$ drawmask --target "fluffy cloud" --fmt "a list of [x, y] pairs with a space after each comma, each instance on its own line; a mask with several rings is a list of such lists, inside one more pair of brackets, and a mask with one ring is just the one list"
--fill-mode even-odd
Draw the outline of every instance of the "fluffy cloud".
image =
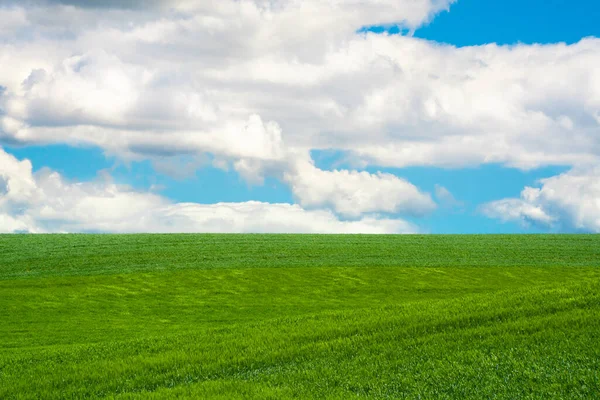
[[54, 171], [43, 169], [34, 174], [29, 160], [19, 160], [0, 149], [0, 232], [175, 232], [282, 232], [315, 233], [409, 233], [417, 230], [410, 223], [397, 219], [384, 219], [369, 217], [354, 221], [342, 221], [329, 211], [318, 210], [308, 211], [297, 205], [254, 202], [238, 203], [221, 203], [208, 205], [191, 203], [174, 203], [156, 194], [136, 191], [127, 186], [115, 184], [108, 176], [93, 182], [69, 182]]
[[[301, 205], [308, 208], [323, 207], [351, 217], [375, 212], [421, 214], [435, 207], [429, 196], [402, 179], [381, 174], [347, 171], [320, 171], [305, 154], [314, 149], [336, 149], [358, 166], [427, 166], [450, 167], [496, 163], [524, 169], [555, 164], [577, 166], [600, 163], [600, 47], [600, 40], [591, 37], [574, 44], [454, 47], [406, 36], [366, 33], [361, 27], [393, 23], [409, 29], [418, 27], [452, 4], [453, 0], [165, 0], [116, 2], [53, 0], [20, 2], [0, 0], [0, 19], [7, 22], [0, 29], [0, 141], [24, 144], [62, 143], [95, 146], [121, 158], [156, 160], [166, 156], [201, 157], [208, 152], [222, 167], [232, 167], [248, 181], [258, 185], [267, 174], [287, 182]], [[541, 204], [521, 200], [503, 204], [525, 220], [551, 225], [556, 217]]]
[[499, 219], [505, 222], [512, 221], [517, 221], [526, 227], [533, 225], [549, 228], [554, 221], [554, 218], [546, 213], [542, 207], [533, 204], [521, 199], [503, 199], [486, 204], [481, 207], [482, 212], [489, 217]]
[[393, 175], [384, 173], [372, 174], [365, 172], [349, 171], [345, 170], [325, 171], [316, 168], [312, 163], [305, 161], [298, 161], [285, 175], [285, 179], [290, 185], [292, 191], [302, 205], [308, 207], [331, 207], [340, 214], [352, 217], [356, 217], [364, 213], [382, 212], [393, 213], [399, 212], [416, 215], [422, 215], [432, 211], [436, 207], [430, 196], [421, 192], [413, 185], [408, 182]]
[[[160, 153], [212, 152], [217, 156], [245, 158], [243, 150], [253, 142], [252, 156], [272, 155], [272, 142], [246, 140], [245, 127], [254, 115], [277, 124], [290, 149], [341, 149], [366, 164], [399, 167], [415, 165], [458, 166], [497, 162], [526, 169], [549, 164], [569, 165], [597, 161], [600, 150], [600, 73], [594, 66], [600, 63], [600, 40], [589, 38], [575, 44], [457, 47], [433, 43], [410, 37], [355, 33], [363, 25], [392, 22], [417, 25], [447, 6], [449, 2], [411, 1], [295, 1], [263, 2], [249, 1], [183, 2], [142, 12], [130, 10], [119, 18], [115, 11], [54, 6], [52, 11], [82, 15], [74, 21], [94, 19], [95, 23], [64, 27], [63, 21], [40, 20], [40, 6], [29, 9], [11, 8], [10, 13], [24, 13], [36, 35], [18, 36], [1, 46], [0, 85], [7, 87], [3, 100], [2, 136], [7, 140], [26, 143], [83, 142], [106, 148], [118, 154], [147, 157]], [[72, 33], [53, 36], [46, 31], [58, 26]]]
[[211, 205], [187, 204], [178, 204], [165, 208], [159, 215], [161, 222], [161, 230], [178, 232], [182, 230], [192, 232], [206, 231], [213, 232], [263, 232], [286, 233], [412, 233], [417, 231], [416, 227], [405, 221], [397, 219], [383, 219], [372, 217], [367, 217], [354, 221], [342, 221], [329, 211], [317, 210], [307, 211], [297, 205], [254, 202], [244, 203], [222, 203]]
[[497, 218], [507, 221], [513, 220], [536, 224], [548, 227], [557, 227], [562, 230], [570, 230], [600, 232], [600, 167], [583, 169], [575, 169], [557, 176], [540, 180], [540, 188], [527, 187], [523, 190], [519, 199], [505, 199], [486, 204], [482, 209], [485, 214], [493, 218]]

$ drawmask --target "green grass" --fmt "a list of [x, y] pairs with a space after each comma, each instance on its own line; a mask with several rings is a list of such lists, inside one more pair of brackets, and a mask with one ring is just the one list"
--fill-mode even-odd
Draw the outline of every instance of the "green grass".
[[291, 235], [77, 235], [31, 236], [0, 236], [0, 399], [116, 398], [120, 399], [173, 398], [454, 398], [461, 399], [570, 398], [596, 398], [600, 392], [600, 236], [313, 236]]

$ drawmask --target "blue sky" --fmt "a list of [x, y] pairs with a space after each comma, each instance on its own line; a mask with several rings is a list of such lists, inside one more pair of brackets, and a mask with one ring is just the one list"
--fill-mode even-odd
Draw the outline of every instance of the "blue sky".
[[[250, 231], [486, 233], [600, 232], [600, 194], [597, 158], [600, 152], [600, 75], [592, 62], [600, 59], [600, 4], [593, 1], [538, 0], [490, 2], [459, 0], [448, 8], [416, 11], [399, 3], [383, 11], [365, 1], [364, 21], [334, 22], [353, 10], [332, 7], [321, 14], [314, 32], [295, 33], [274, 24], [267, 40], [261, 30], [271, 22], [254, 25], [257, 13], [247, 19], [249, 41], [242, 41], [244, 33], [223, 29], [222, 44], [202, 45], [206, 27], [196, 27], [197, 43], [170, 28], [209, 14], [224, 23], [231, 17], [220, 10], [168, 9], [156, 2], [156, 8], [121, 10], [134, 28], [115, 22], [112, 32], [88, 31], [86, 26], [35, 22], [34, 11], [48, 7], [57, 15], [77, 15], [102, 25], [111, 9], [43, 2], [24, 7], [14, 3], [0, 3], [0, 10], [17, 22], [0, 32], [4, 60], [14, 61], [15, 68], [4, 71], [0, 139], [5, 171], [0, 165], [0, 190], [5, 182], [0, 199], [0, 231]], [[286, 10], [271, 10], [275, 18], [299, 14], [299, 24], [315, 10]], [[51, 56], [32, 56], [43, 42], [60, 50]], [[353, 67], [342, 72], [327, 51], [347, 49], [335, 55]], [[105, 38], [123, 28], [123, 49]], [[308, 44], [329, 42], [329, 49], [306, 51]], [[173, 221], [186, 220], [184, 225], [165, 222], [167, 210], [175, 209]], [[384, 28], [390, 15], [405, 28]], [[492, 43], [511, 46], [485, 50], [473, 47]], [[214, 204], [231, 203], [235, 217]], [[50, 173], [56, 173], [62, 183], [51, 187]], [[25, 195], [13, 188], [38, 185]], [[34, 168], [28, 176], [23, 161], [29, 160]], [[286, 204], [286, 209], [271, 210], [273, 204]], [[539, 73], [551, 64], [547, 79]], [[237, 47], [234, 57], [224, 47]], [[373, 33], [365, 36], [360, 24]]]
[[535, 0], [519, 1], [515, 0], [493, 1], [459, 0], [451, 9], [450, 13], [443, 13], [436, 17], [432, 23], [417, 30], [415, 35], [421, 38], [453, 44], [457, 46], [483, 45], [488, 43], [509, 44], [524, 43], [528, 44], [565, 42], [569, 44], [575, 43], [585, 37], [600, 35], [600, 28], [597, 22], [600, 18], [600, 8], [595, 0]]

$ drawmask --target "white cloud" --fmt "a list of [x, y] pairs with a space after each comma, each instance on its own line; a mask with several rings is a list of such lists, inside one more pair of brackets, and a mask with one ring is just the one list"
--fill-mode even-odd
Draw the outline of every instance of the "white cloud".
[[308, 211], [297, 205], [254, 202], [244, 203], [222, 203], [211, 205], [187, 204], [177, 204], [166, 208], [162, 211], [161, 224], [169, 225], [174, 222], [175, 226], [166, 228], [167, 231], [177, 232], [182, 230], [195, 232], [199, 231], [220, 232], [264, 232], [287, 233], [412, 233], [417, 231], [416, 227], [409, 223], [398, 219], [381, 219], [373, 217], [366, 217], [356, 221], [341, 221], [331, 212], [320, 210]]
[[517, 221], [526, 227], [532, 224], [549, 228], [554, 221], [554, 218], [546, 213], [542, 207], [535, 205], [521, 199], [504, 199], [485, 204], [481, 209], [487, 217], [499, 219], [505, 222], [512, 221]]
[[436, 207], [430, 196], [419, 191], [419, 189], [407, 181], [390, 174], [384, 173], [371, 174], [367, 172], [350, 171], [344, 170], [324, 171], [317, 168], [310, 162], [303, 160], [298, 160], [284, 176], [284, 180], [288, 182], [293, 193], [297, 198], [300, 204], [306, 207], [331, 207], [338, 213], [351, 217], [356, 217], [362, 214], [378, 212], [395, 213], [399, 212], [416, 215], [427, 214]]
[[[572, 44], [498, 46], [494, 45], [458, 48], [407, 37], [355, 33], [361, 25], [406, 20], [419, 25], [448, 2], [409, 1], [361, 2], [290, 1], [259, 3], [250, 1], [184, 2], [174, 5], [178, 12], [163, 8], [141, 11], [106, 10], [53, 7], [73, 20], [72, 34], [55, 37], [46, 31], [54, 26], [51, 20], [40, 23], [41, 9], [14, 9], [25, 13], [36, 38], [18, 36], [1, 47], [0, 84], [7, 87], [1, 107], [5, 110], [2, 132], [4, 139], [26, 143], [75, 142], [92, 144], [123, 155], [147, 157], [164, 152], [173, 153], [207, 152], [234, 158], [268, 158], [281, 153], [273, 129], [284, 133], [285, 144], [292, 150], [333, 149], [345, 150], [356, 160], [372, 165], [401, 167], [414, 165], [456, 166], [498, 163], [524, 168], [553, 164], [572, 165], [597, 161], [600, 150], [600, 73], [594, 66], [600, 63], [600, 40], [591, 38]], [[254, 140], [245, 127], [257, 117], [278, 128], [263, 128], [267, 133]], [[55, 23], [64, 29], [63, 18]]]
[[26, 202], [33, 194], [36, 188], [36, 182], [32, 175], [32, 166], [29, 160], [20, 161], [5, 152], [0, 147], [0, 207], [7, 207], [8, 204], [20, 204]]
[[[156, 159], [174, 156], [199, 157], [208, 152], [221, 166], [232, 166], [242, 177], [257, 185], [268, 175], [287, 181], [303, 207], [326, 207], [348, 216], [381, 212], [423, 213], [435, 207], [429, 196], [402, 179], [383, 174], [315, 169], [310, 158], [297, 156], [318, 149], [339, 150], [355, 165], [400, 167], [415, 166], [455, 167], [495, 163], [526, 169], [546, 165], [582, 166], [600, 162], [600, 68], [600, 40], [591, 37], [574, 44], [453, 47], [410, 37], [359, 33], [362, 26], [390, 23], [414, 29], [450, 6], [452, 0], [211, 0], [87, 2], [73, 0], [16, 2], [0, 0], [0, 19], [8, 21], [0, 30], [0, 98], [0, 141], [27, 144], [65, 143], [100, 147], [110, 154], [127, 159]], [[503, 206], [525, 220], [551, 225], [557, 217], [541, 203], [508, 203]], [[574, 218], [574, 224], [593, 230], [593, 224]]]
[[416, 227], [404, 220], [369, 217], [354, 221], [342, 221], [329, 211], [317, 210], [310, 211], [292, 204], [273, 204], [258, 202], [208, 204], [185, 203], [174, 203], [163, 197], [149, 192], [136, 191], [127, 186], [115, 184], [108, 176], [93, 182], [69, 182], [56, 172], [46, 169], [32, 174], [32, 164], [27, 160], [20, 161], [0, 149], [0, 232], [79, 232], [83, 231], [112, 232], [287, 232], [310, 233], [410, 233], [416, 231]]
[[527, 187], [523, 190], [519, 199], [505, 199], [486, 204], [482, 209], [484, 213], [490, 217], [501, 219], [505, 221], [514, 220], [528, 221], [550, 227], [554, 226], [564, 230], [573, 230], [596, 232], [600, 232], [600, 167], [575, 169], [560, 175], [540, 180], [541, 188]]

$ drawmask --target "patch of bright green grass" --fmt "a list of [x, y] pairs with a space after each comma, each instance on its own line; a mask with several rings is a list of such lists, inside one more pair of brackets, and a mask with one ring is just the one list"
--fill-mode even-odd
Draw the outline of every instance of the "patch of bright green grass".
[[62, 236], [0, 236], [0, 399], [119, 398], [367, 398], [595, 398], [600, 391], [600, 236], [312, 236], [288, 235], [66, 235]]

